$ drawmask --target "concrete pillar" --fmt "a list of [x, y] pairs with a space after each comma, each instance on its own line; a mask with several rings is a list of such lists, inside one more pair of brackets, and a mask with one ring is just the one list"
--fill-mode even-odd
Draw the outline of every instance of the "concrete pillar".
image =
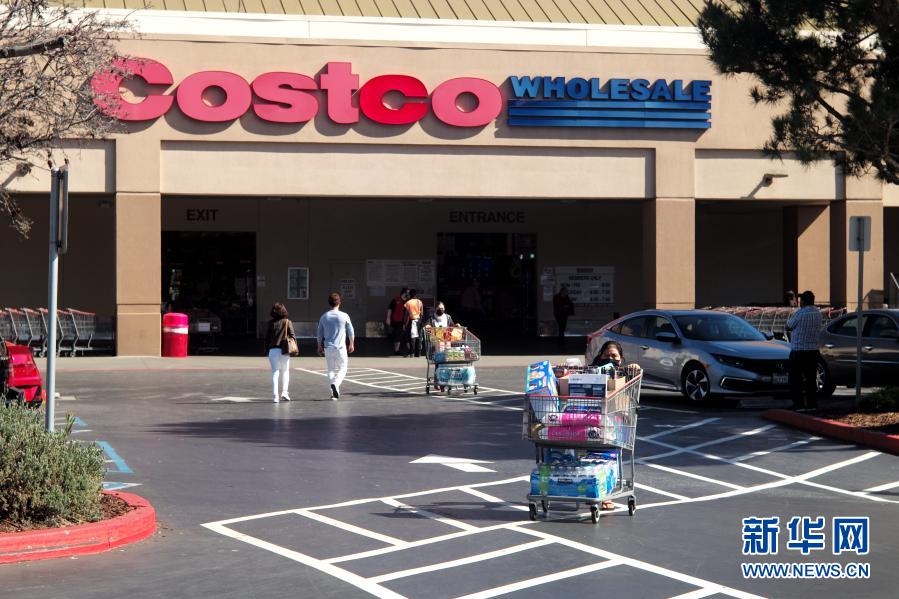
[[851, 310], [856, 308], [858, 279], [858, 256], [856, 252], [849, 252], [848, 247], [849, 219], [854, 216], [870, 216], [872, 220], [871, 250], [864, 253], [863, 293], [863, 308], [880, 307], [884, 300], [884, 216], [881, 183], [870, 177], [859, 179], [846, 176], [846, 200], [832, 203], [831, 208], [832, 264], [832, 284], [833, 304], [844, 304]]
[[695, 307], [695, 250], [696, 224], [694, 190], [694, 154], [692, 146], [671, 145], [657, 147], [655, 155], [656, 178], [655, 183], [656, 198], [645, 202], [643, 208], [643, 302], [646, 307], [673, 309], [689, 309]]
[[116, 200], [115, 204], [116, 240], [116, 280], [117, 328], [116, 335], [117, 355], [124, 356], [132, 355], [159, 356], [161, 348], [161, 197], [159, 190], [159, 143], [148, 139], [141, 139], [140, 133], [133, 133], [116, 139]]
[[117, 193], [116, 198], [116, 251], [117, 355], [130, 355], [158, 356], [160, 352], [160, 335], [161, 317], [160, 313], [161, 283], [161, 196], [157, 193], [136, 194], [132, 193]]
[[830, 206], [790, 206], [784, 209], [784, 290], [794, 290], [797, 294], [810, 289], [815, 293], [817, 302], [821, 304], [831, 304], [831, 224]]

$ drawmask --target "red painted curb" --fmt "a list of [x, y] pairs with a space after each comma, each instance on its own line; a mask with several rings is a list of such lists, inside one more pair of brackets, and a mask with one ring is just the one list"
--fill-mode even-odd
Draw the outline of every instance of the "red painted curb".
[[118, 497], [127, 502], [133, 509], [126, 514], [104, 521], [60, 528], [0, 534], [0, 564], [100, 553], [127, 544], [134, 543], [152, 535], [156, 529], [155, 509], [143, 498], [135, 494], [112, 491], [103, 492]]
[[861, 445], [870, 447], [899, 456], [899, 435], [890, 435], [860, 428], [840, 422], [780, 409], [766, 411], [761, 414], [763, 418], [828, 437], [847, 441]]

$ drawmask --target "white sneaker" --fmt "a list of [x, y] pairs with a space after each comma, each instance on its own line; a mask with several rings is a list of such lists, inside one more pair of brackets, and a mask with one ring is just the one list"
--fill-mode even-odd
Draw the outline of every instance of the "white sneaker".
[[281, 401], [287, 402], [291, 401], [291, 400], [288, 394], [285, 394], [281, 396]]
[[272, 403], [279, 403], [279, 399], [278, 397], [274, 397], [272, 401], [274, 402]]

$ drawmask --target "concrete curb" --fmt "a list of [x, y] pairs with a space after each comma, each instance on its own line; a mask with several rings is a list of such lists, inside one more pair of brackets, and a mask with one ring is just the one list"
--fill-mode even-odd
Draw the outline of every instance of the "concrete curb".
[[0, 534], [0, 564], [93, 554], [107, 551], [114, 548], [142, 540], [152, 535], [156, 529], [156, 520], [155, 509], [142, 497], [129, 493], [110, 491], [103, 492], [118, 497], [127, 502], [133, 509], [126, 514], [109, 520], [73, 526], [12, 533]]
[[797, 428], [827, 437], [851, 442], [860, 445], [870, 447], [899, 456], [899, 435], [890, 435], [860, 428], [840, 422], [780, 409], [764, 411], [761, 415], [765, 419]]

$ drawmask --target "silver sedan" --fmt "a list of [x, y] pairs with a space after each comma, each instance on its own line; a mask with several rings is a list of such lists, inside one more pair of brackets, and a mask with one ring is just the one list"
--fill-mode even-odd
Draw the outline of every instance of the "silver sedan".
[[605, 342], [613, 340], [621, 344], [626, 362], [639, 364], [644, 370], [643, 386], [651, 388], [681, 391], [690, 400], [701, 401], [716, 395], [781, 394], [789, 391], [789, 345], [757, 330], [740, 317], [721, 312], [704, 310], [648, 310], [629, 314], [609, 323], [588, 337], [587, 361], [592, 362]]

